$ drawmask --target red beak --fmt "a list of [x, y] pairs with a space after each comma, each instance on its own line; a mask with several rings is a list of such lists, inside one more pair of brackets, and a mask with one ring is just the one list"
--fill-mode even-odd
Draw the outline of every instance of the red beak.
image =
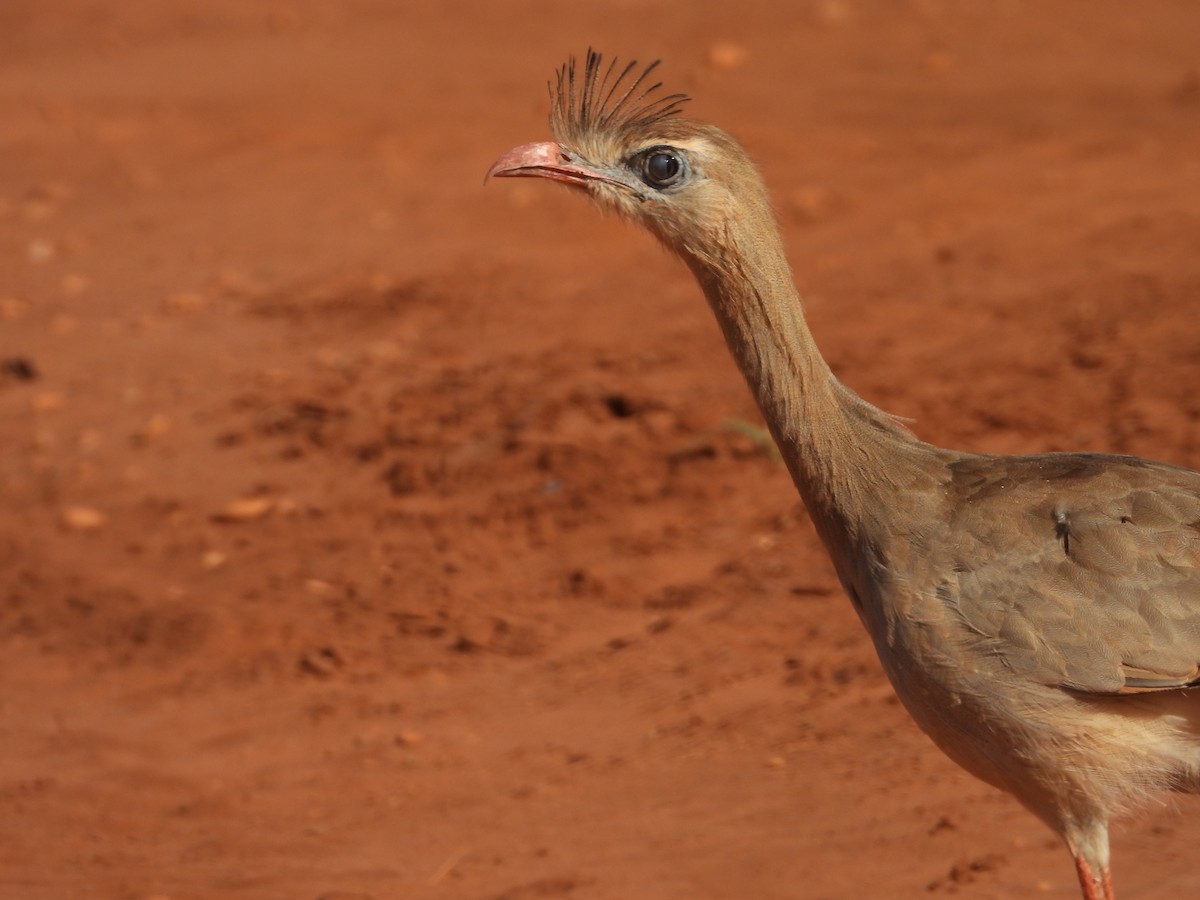
[[542, 177], [578, 186], [591, 182], [612, 180], [593, 169], [573, 163], [571, 156], [559, 144], [552, 142], [537, 142], [516, 147], [496, 160], [486, 174], [485, 181], [492, 177]]

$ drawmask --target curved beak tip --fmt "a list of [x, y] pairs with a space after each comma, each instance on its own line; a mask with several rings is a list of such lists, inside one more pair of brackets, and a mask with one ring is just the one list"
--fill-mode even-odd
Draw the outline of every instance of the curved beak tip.
[[537, 142], [519, 146], [508, 152], [494, 162], [485, 176], [485, 182], [492, 177], [541, 177], [578, 187], [598, 182], [612, 182], [612, 177], [582, 161], [555, 142]]
[[552, 142], [533, 142], [516, 147], [499, 157], [491, 166], [485, 176], [485, 182], [493, 177], [515, 177], [545, 175], [545, 170], [560, 167], [565, 164], [565, 158], [559, 145]]

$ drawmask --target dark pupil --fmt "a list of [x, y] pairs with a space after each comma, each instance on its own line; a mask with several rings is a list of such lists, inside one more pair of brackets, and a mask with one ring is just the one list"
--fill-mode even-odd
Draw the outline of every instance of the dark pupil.
[[669, 182], [679, 174], [680, 164], [678, 157], [668, 153], [661, 152], [654, 154], [648, 159], [647, 172], [651, 180], [661, 183]]

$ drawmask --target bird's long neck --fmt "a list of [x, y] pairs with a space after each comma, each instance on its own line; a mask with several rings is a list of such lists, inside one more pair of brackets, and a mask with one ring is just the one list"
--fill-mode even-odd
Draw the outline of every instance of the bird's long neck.
[[750, 386], [819, 532], [830, 549], [871, 539], [870, 529], [888, 524], [879, 517], [894, 493], [920, 480], [921, 457], [931, 451], [888, 415], [866, 403], [837, 380], [814, 344], [775, 227], [757, 230], [742, 227], [740, 239], [727, 232], [717, 251], [683, 252], [718, 319], [728, 344]]

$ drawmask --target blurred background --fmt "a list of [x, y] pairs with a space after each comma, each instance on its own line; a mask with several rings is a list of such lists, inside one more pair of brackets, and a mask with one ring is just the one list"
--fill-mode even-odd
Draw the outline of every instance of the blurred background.
[[[687, 111], [736, 134], [763, 169], [814, 331], [837, 374], [933, 442], [989, 452], [1108, 449], [1200, 467], [1200, 57], [1196, 3], [869, 0], [535, 3], [231, 0], [4, 0], [0, 23], [0, 897], [535, 900], [1072, 896], [1076, 878], [1053, 836], [1012, 801], [961, 773], [917, 731], [893, 697], [689, 274], [650, 240], [543, 182], [481, 183], [490, 162], [513, 145], [548, 138], [546, 82], [571, 53], [661, 60], [665, 87], [693, 95]], [[1142, 899], [1196, 894], [1194, 803], [1136, 815], [1115, 839], [1117, 888]]]

